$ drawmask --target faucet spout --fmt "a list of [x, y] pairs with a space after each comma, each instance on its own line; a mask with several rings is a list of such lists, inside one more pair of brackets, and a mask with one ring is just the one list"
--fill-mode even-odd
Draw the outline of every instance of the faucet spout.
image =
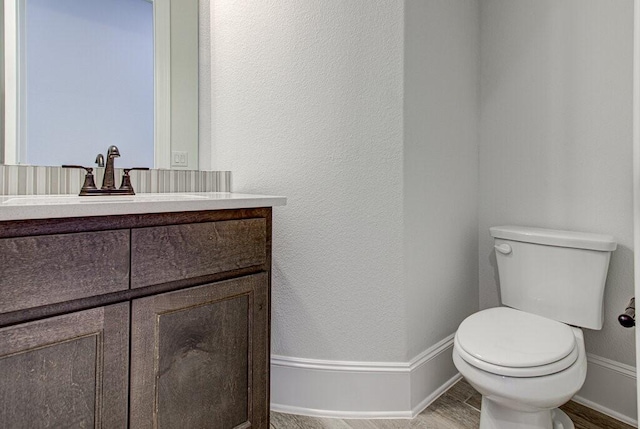
[[106, 164], [105, 171], [103, 181], [102, 190], [112, 190], [116, 189], [115, 183], [114, 170], [114, 158], [119, 157], [120, 155], [118, 148], [113, 145], [107, 149]]

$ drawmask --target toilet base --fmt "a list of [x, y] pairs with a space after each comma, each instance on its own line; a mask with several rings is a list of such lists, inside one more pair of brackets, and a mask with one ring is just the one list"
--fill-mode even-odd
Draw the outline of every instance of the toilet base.
[[491, 400], [483, 396], [482, 401], [480, 429], [574, 429], [575, 427], [572, 421], [564, 412], [559, 409], [534, 411], [532, 412], [512, 409]]
[[557, 408], [557, 409], [552, 410], [553, 429], [576, 429], [574, 424], [568, 415], [561, 410]]

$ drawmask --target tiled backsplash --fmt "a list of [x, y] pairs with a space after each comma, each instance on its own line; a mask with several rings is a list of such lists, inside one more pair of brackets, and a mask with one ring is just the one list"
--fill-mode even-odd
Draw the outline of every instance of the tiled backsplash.
[[[34, 195], [57, 194], [78, 194], [84, 180], [85, 171], [77, 169], [67, 169], [59, 167], [26, 166], [18, 165], [0, 165], [0, 195]], [[202, 192], [231, 192], [231, 171], [198, 171], [176, 170], [150, 170], [148, 171], [134, 171], [130, 172], [132, 184], [136, 193]], [[94, 170], [96, 185], [100, 187], [105, 168], [98, 168]], [[120, 185], [123, 173], [122, 169], [115, 168], [116, 187]]]

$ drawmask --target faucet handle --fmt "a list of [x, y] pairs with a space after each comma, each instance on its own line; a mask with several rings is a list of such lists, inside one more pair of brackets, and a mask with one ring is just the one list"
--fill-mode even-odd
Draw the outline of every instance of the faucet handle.
[[82, 187], [79, 195], [81, 196], [89, 194], [89, 191], [97, 189], [95, 183], [93, 172], [93, 167], [86, 167], [79, 165], [62, 165], [62, 168], [75, 168], [82, 169], [86, 170], [86, 173], [83, 186]]
[[91, 167], [86, 167], [79, 165], [63, 165], [60, 167], [65, 168], [71, 168], [84, 169], [88, 172], [86, 173], [91, 173], [93, 172], [93, 168]]
[[129, 172], [135, 170], [140, 170], [145, 171], [150, 169], [147, 167], [136, 167], [134, 168], [127, 168], [123, 169], [124, 173], [122, 178], [122, 182], [120, 187], [119, 190], [122, 190], [130, 192], [130, 195], [135, 195], [135, 193], [132, 185], [131, 182]]

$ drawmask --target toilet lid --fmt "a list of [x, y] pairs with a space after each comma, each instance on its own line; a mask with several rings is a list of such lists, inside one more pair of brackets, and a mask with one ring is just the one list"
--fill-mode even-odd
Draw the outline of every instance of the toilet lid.
[[499, 307], [481, 311], [470, 316], [462, 322], [456, 334], [456, 342], [458, 347], [475, 360], [485, 362], [491, 366], [513, 368], [523, 368], [541, 367], [561, 361], [563, 367], [567, 367], [577, 360], [576, 340], [572, 330], [568, 325], [536, 315], [505, 307]]

